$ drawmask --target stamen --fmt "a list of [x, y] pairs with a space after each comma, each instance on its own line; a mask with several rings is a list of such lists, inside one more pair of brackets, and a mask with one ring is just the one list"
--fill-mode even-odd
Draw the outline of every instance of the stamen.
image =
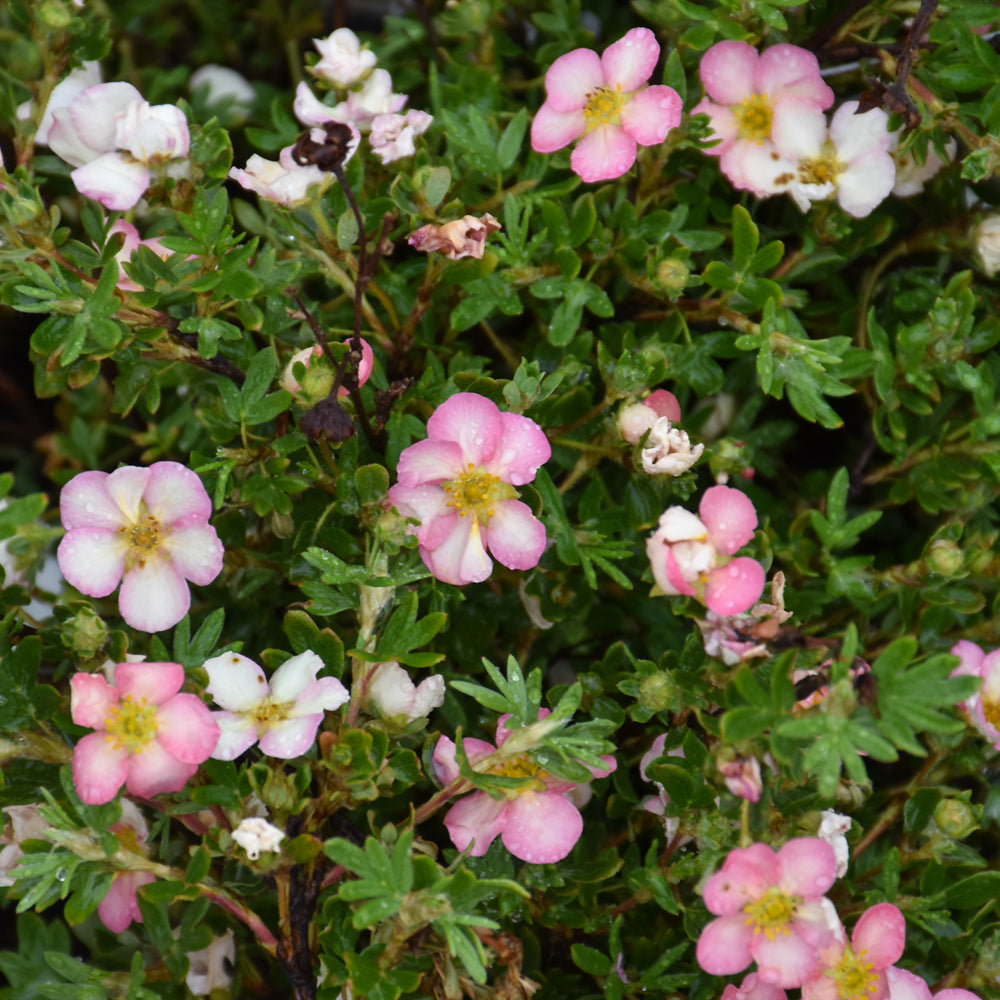
[[773, 117], [773, 109], [766, 94], [754, 94], [742, 101], [740, 106], [733, 109], [739, 124], [739, 138], [748, 139], [761, 144], [770, 137]]
[[108, 739], [114, 742], [117, 749], [122, 749], [131, 755], [139, 752], [145, 745], [156, 737], [158, 729], [156, 721], [156, 707], [150, 704], [144, 699], [135, 699], [130, 695], [126, 695], [121, 701], [111, 707], [105, 721], [105, 729]]
[[746, 916], [746, 925], [753, 928], [753, 934], [757, 935], [763, 932], [771, 941], [779, 934], [790, 935], [789, 924], [798, 906], [802, 902], [801, 898], [788, 896], [776, 887], [771, 887], [763, 896], [742, 908]]

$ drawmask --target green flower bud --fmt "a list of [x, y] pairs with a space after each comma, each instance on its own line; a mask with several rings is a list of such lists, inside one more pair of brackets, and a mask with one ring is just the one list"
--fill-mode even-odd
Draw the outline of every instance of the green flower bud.
[[108, 628], [100, 617], [89, 608], [84, 608], [63, 625], [63, 634], [70, 648], [83, 658], [88, 659], [94, 658], [104, 646], [108, 636]]
[[639, 685], [639, 698], [640, 704], [654, 712], [669, 710], [674, 712], [680, 708], [680, 692], [671, 675], [667, 672], [657, 672], [641, 679]]
[[926, 558], [926, 562], [933, 572], [946, 576], [953, 576], [962, 570], [964, 562], [964, 553], [954, 541], [940, 538], [934, 540], [930, 546]]
[[933, 820], [942, 833], [952, 839], [962, 839], [979, 828], [979, 816], [981, 812], [981, 808], [973, 806], [964, 800], [953, 798], [945, 798], [940, 801], [934, 811]]
[[690, 275], [690, 269], [684, 261], [674, 258], [669, 258], [660, 262], [656, 269], [655, 283], [670, 295], [680, 294], [683, 290]]
[[46, 27], [53, 30], [65, 29], [70, 24], [73, 15], [67, 4], [59, 0], [44, 0], [38, 5], [37, 14], [40, 22]]

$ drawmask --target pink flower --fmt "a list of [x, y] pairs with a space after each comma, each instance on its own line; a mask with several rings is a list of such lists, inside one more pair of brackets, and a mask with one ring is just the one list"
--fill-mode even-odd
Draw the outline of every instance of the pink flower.
[[[126, 870], [114, 874], [110, 888], [97, 908], [99, 918], [112, 933], [120, 934], [134, 921], [139, 923], [143, 922], [136, 895], [140, 887], [156, 880], [152, 873], [139, 870]], [[122, 812], [121, 819], [111, 827], [110, 831], [124, 848], [138, 854], [148, 838], [148, 825], [136, 805], [128, 799], [121, 799]]]
[[110, 234], [122, 233], [124, 240], [123, 245], [115, 256], [119, 269], [118, 288], [124, 291], [141, 291], [143, 287], [134, 281], [125, 273], [123, 265], [131, 261], [132, 256], [140, 246], [146, 246], [162, 260], [167, 260], [171, 257], [173, 252], [163, 246], [158, 238], [140, 239], [138, 229], [123, 219], [118, 219], [109, 230]]
[[427, 716], [431, 711], [444, 703], [446, 690], [444, 679], [440, 674], [431, 675], [415, 686], [409, 674], [395, 661], [388, 661], [373, 665], [373, 674], [369, 675], [367, 687], [368, 697], [382, 718], [387, 719], [402, 715], [408, 723]]
[[[908, 971], [892, 966], [885, 970], [888, 987], [888, 1000], [932, 1000], [932, 995], [928, 986], [921, 978]], [[933, 1000], [980, 1000], [979, 996], [967, 990], [958, 988], [946, 988], [933, 995]]]
[[110, 474], [97, 471], [80, 473], [61, 490], [60, 507], [62, 522], [67, 531], [58, 548], [57, 559], [63, 575], [75, 588], [92, 597], [106, 597], [122, 582], [119, 605], [124, 620], [134, 628], [154, 633], [174, 626], [190, 608], [189, 581], [203, 586], [212, 582], [221, 570], [224, 550], [215, 531], [208, 523], [212, 504], [197, 474], [176, 462], [157, 462], [147, 468], [125, 466]]
[[631, 444], [638, 444], [645, 433], [651, 429], [658, 419], [665, 418], [677, 424], [681, 419], [681, 412], [679, 403], [674, 395], [667, 390], [659, 389], [651, 393], [642, 402], [630, 404], [622, 409], [618, 416], [618, 425], [624, 439]]
[[892, 904], [882, 903], [871, 907], [861, 916], [855, 928], [849, 945], [841, 938], [824, 950], [819, 967], [802, 985], [802, 1000], [885, 1000], [888, 990], [886, 969], [902, 956], [905, 943], [905, 920], [900, 910]]
[[449, 259], [455, 260], [466, 257], [482, 258], [489, 234], [500, 229], [502, 225], [491, 215], [487, 213], [479, 218], [471, 215], [439, 225], [428, 224], [420, 228], [410, 235], [407, 242], [417, 250], [422, 252], [443, 251]]
[[298, 84], [293, 106], [296, 117], [306, 126], [322, 126], [331, 120], [349, 124], [362, 132], [368, 132], [377, 116], [393, 114], [400, 111], [407, 101], [407, 95], [393, 93], [391, 75], [385, 69], [375, 69], [367, 78], [359, 90], [349, 92], [346, 99], [330, 107], [320, 101], [304, 82]]
[[752, 501], [739, 490], [725, 486], [715, 486], [705, 491], [699, 507], [700, 518], [677, 506], [671, 507], [660, 516], [658, 528], [647, 542], [647, 550], [656, 583], [664, 594], [696, 596], [712, 611], [722, 615], [734, 615], [747, 611], [762, 594], [765, 580], [764, 570], [757, 561], [748, 557], [729, 558], [752, 538], [758, 520]]
[[[293, 159], [294, 145], [283, 148], [276, 163], [254, 154], [249, 157], [245, 169], [231, 168], [228, 176], [247, 190], [253, 191], [261, 197], [287, 208], [292, 208], [318, 197], [333, 181], [333, 174], [322, 171], [315, 164], [300, 165]], [[313, 134], [314, 142], [325, 142], [325, 133]], [[351, 148], [344, 162], [354, 153]]]
[[308, 650], [289, 659], [274, 672], [269, 684], [261, 667], [243, 655], [231, 652], [209, 659], [204, 665], [210, 680], [206, 690], [225, 711], [210, 713], [220, 729], [220, 737], [211, 754], [214, 759], [233, 760], [259, 741], [261, 751], [269, 757], [292, 759], [305, 753], [313, 743], [326, 712], [336, 710], [349, 700], [349, 694], [338, 679], [331, 677], [316, 678], [324, 663], [317, 654]]
[[433, 117], [425, 112], [411, 109], [404, 114], [385, 114], [376, 116], [371, 123], [370, 144], [383, 165], [415, 154], [414, 138], [424, 133], [433, 121]]
[[494, 567], [486, 549], [508, 569], [525, 570], [536, 566], [546, 545], [545, 527], [518, 498], [516, 487], [532, 482], [539, 466], [550, 458], [551, 449], [543, 430], [532, 420], [520, 415], [502, 412], [489, 400], [475, 393], [458, 393], [437, 407], [427, 423], [428, 438], [403, 450], [397, 468], [398, 483], [389, 490], [389, 500], [403, 514], [421, 522], [411, 531], [417, 536], [422, 561], [438, 580], [459, 585], [487, 580]]
[[729, 616], [722, 616], [708, 610], [705, 620], [696, 620], [704, 641], [706, 654], [720, 659], [729, 666], [751, 659], [770, 655], [767, 643], [779, 635], [782, 624], [792, 617], [792, 613], [785, 610], [783, 602], [784, 574], [779, 571], [774, 574], [771, 583], [771, 601], [759, 603], [746, 613]]
[[[281, 387], [292, 393], [297, 402], [311, 406], [327, 398], [332, 388], [335, 376], [335, 366], [322, 359], [324, 354], [322, 346], [317, 345], [311, 348], [306, 348], [294, 354], [280, 377], [279, 383]], [[361, 358], [357, 371], [358, 387], [363, 386], [370, 376], [374, 363], [374, 352], [366, 340], [359, 338], [361, 345]], [[301, 363], [305, 368], [302, 384], [295, 377], [294, 370], [297, 363]], [[348, 389], [341, 385], [338, 391], [338, 396], [346, 398], [349, 394]]]
[[814, 838], [801, 838], [790, 841], [776, 853], [763, 843], [732, 851], [719, 871], [709, 878], [703, 892], [707, 908], [718, 917], [705, 927], [697, 943], [697, 960], [702, 969], [713, 975], [736, 974], [756, 960], [759, 980], [787, 989], [800, 986], [819, 968], [819, 952], [835, 941], [840, 926], [832, 907], [824, 894], [835, 881], [836, 860], [831, 845]]
[[[793, 45], [783, 44], [773, 46], [760, 55], [746, 42], [724, 41], [712, 46], [702, 57], [699, 70], [707, 95], [692, 111], [696, 114], [708, 114], [715, 137], [722, 141], [704, 152], [720, 157], [720, 167], [736, 188], [750, 190], [762, 197], [774, 192], [747, 176], [745, 161], [750, 154], [763, 160], [775, 153], [777, 141], [771, 129], [775, 118], [787, 115], [792, 129], [800, 111], [824, 110], [832, 104], [835, 95], [821, 78], [817, 59], [811, 52]], [[798, 102], [791, 111], [786, 106], [789, 100]]]
[[76, 673], [70, 680], [72, 722], [98, 731], [83, 737], [73, 749], [73, 782], [82, 801], [89, 804], [110, 802], [124, 783], [130, 794], [144, 798], [180, 790], [215, 749], [220, 730], [208, 709], [195, 694], [180, 693], [185, 677], [184, 668], [176, 663], [119, 663], [114, 670], [114, 685], [109, 684], [101, 674]]
[[745, 977], [739, 988], [732, 984], [727, 985], [721, 996], [721, 1000], [787, 1000], [787, 995], [785, 991], [776, 985], [764, 982], [760, 978], [756, 973], [751, 973]]
[[571, 156], [571, 168], [586, 182], [614, 179], [628, 171], [634, 163], [638, 145], [655, 145], [663, 142], [669, 130], [680, 123], [683, 102], [671, 87], [660, 85], [646, 86], [661, 52], [652, 30], [636, 27], [605, 49], [600, 58], [593, 50], [578, 48], [554, 60], [545, 77], [546, 99], [531, 124], [531, 146], [538, 153], [552, 153], [580, 138]]
[[982, 684], [978, 692], [963, 701], [960, 705], [961, 709], [984, 738], [1000, 750], [1000, 648], [987, 654], [976, 644], [967, 640], [961, 640], [949, 651], [954, 655], [959, 656], [961, 662], [952, 672], [951, 676], [970, 675], [982, 678]]
[[[662, 784], [651, 779], [648, 774], [648, 768], [663, 755], [666, 738], [665, 732], [655, 738], [649, 751], [644, 754], [640, 761], [640, 773], [643, 780], [654, 784], [658, 791], [657, 795], [645, 798], [640, 804], [643, 809], [662, 818], [665, 833], [668, 843], [672, 842], [678, 831], [680, 824], [679, 817], [666, 815], [666, 808], [670, 801], [669, 795]], [[683, 747], [676, 747], [667, 753], [667, 756], [684, 758]], [[686, 837], [684, 842], [692, 838]]]
[[349, 28], [339, 28], [323, 39], [313, 39], [313, 43], [322, 58], [310, 69], [313, 74], [340, 88], [349, 88], [357, 83], [375, 67], [376, 57], [372, 50], [362, 49], [357, 35]]
[[733, 794], [754, 803], [758, 802], [762, 793], [762, 779], [760, 765], [756, 758], [736, 757], [730, 760], [719, 762], [719, 770], [724, 779], [728, 790]]
[[[477, 791], [453, 805], [446, 816], [444, 823], [455, 846], [475, 857], [483, 856], [498, 835], [510, 853], [521, 860], [535, 864], [555, 863], [566, 857], [575, 845], [583, 830], [583, 820], [577, 807], [568, 796], [580, 786], [547, 774], [525, 754], [501, 760], [489, 767], [489, 773], [511, 777], [533, 778], [529, 785], [506, 790], [503, 798], [497, 801], [484, 791]], [[439, 778], [447, 784], [459, 777], [455, 742], [442, 735], [434, 749], [433, 761]], [[498, 721], [496, 735], [497, 746], [472, 738], [463, 739], [463, 748], [474, 770], [476, 762], [496, 752], [510, 736], [504, 715]], [[594, 777], [603, 777], [616, 769], [615, 758], [602, 756], [607, 768], [594, 773]], [[540, 719], [550, 714], [543, 709]]]

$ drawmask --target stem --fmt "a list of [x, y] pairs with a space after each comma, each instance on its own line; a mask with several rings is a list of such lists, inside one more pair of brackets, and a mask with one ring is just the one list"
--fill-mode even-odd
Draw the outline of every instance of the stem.
[[230, 897], [224, 890], [214, 889], [198, 883], [197, 888], [201, 895], [220, 906], [247, 926], [253, 933], [259, 942], [272, 957], [276, 956], [278, 941], [263, 922], [260, 917], [246, 907]]

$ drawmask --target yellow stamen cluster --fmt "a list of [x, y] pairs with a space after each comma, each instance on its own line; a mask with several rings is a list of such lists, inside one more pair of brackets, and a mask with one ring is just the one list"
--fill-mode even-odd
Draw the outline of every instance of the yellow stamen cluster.
[[793, 917], [798, 905], [802, 902], [801, 898], [789, 896], [776, 887], [771, 887], [760, 898], [744, 907], [743, 911], [746, 915], [746, 925], [752, 927], [754, 936], [763, 932], [771, 941], [779, 934], [787, 935], [790, 933], [788, 925]]
[[118, 531], [125, 536], [128, 547], [126, 555], [126, 571], [136, 567], [143, 568], [147, 560], [160, 545], [163, 531], [158, 520], [148, 513], [142, 513], [135, 524], [121, 527]]
[[513, 792], [513, 796], [528, 789], [542, 791], [546, 787], [543, 778], [546, 772], [526, 755], [522, 754], [490, 767], [490, 773], [504, 777], [527, 778], [534, 779], [530, 784]]
[[739, 138], [748, 139], [759, 144], [770, 138], [773, 116], [773, 109], [766, 94], [754, 94], [743, 100], [738, 107], [733, 106], [733, 110], [739, 125]]
[[585, 127], [588, 132], [599, 125], [606, 124], [620, 124], [620, 111], [625, 102], [626, 96], [621, 90], [620, 85], [616, 85], [615, 91], [605, 87], [598, 88], [590, 94], [584, 107]]
[[484, 526], [495, 513], [495, 504], [500, 501], [518, 497], [517, 491], [510, 484], [502, 482], [498, 476], [486, 472], [469, 463], [466, 472], [454, 480], [442, 482], [441, 486], [450, 498], [447, 502], [447, 506], [452, 508], [462, 517], [471, 512]]
[[252, 710], [252, 717], [259, 730], [265, 730], [281, 722], [285, 721], [288, 717], [288, 703], [275, 701], [269, 697], [256, 704]]
[[845, 951], [837, 968], [830, 973], [838, 984], [840, 1000], [868, 1000], [878, 992], [878, 975], [874, 970], [873, 962], [863, 962], [865, 951], [856, 956], [848, 946]]
[[156, 708], [144, 699], [135, 699], [130, 695], [126, 695], [121, 701], [111, 707], [105, 720], [105, 729], [108, 741], [114, 741], [116, 749], [122, 749], [131, 754], [137, 753], [157, 735]]
[[827, 148], [818, 156], [801, 162], [798, 171], [799, 179], [802, 183], [809, 184], [823, 185], [829, 183], [834, 183], [843, 169], [832, 148]]

